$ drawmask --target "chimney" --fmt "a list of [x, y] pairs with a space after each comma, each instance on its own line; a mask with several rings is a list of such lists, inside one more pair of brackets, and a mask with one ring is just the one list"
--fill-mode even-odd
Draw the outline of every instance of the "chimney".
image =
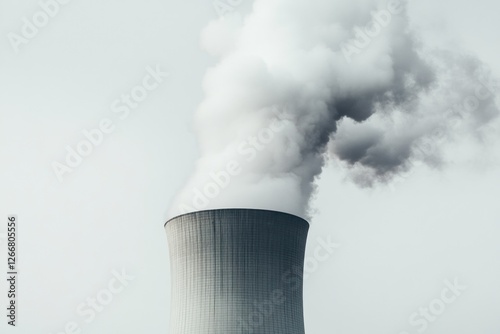
[[309, 224], [304, 219], [285, 213], [272, 211], [251, 209], [220, 209], [195, 212], [182, 215], [169, 220], [165, 225], [169, 247], [171, 269], [172, 287], [170, 334], [238, 334], [243, 333], [266, 334], [304, 334], [302, 287], [303, 267], [306, 241]]

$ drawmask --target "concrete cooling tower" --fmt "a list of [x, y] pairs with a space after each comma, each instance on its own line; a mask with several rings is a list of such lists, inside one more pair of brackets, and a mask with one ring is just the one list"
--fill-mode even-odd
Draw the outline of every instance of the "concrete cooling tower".
[[302, 287], [303, 268], [305, 248], [309, 224], [303, 219], [289, 214], [271, 211], [248, 209], [221, 209], [202, 211], [181, 215], [170, 220], [165, 224], [168, 240], [170, 256], [172, 285], [171, 316], [170, 334], [238, 334], [243, 333], [266, 334], [304, 334]]

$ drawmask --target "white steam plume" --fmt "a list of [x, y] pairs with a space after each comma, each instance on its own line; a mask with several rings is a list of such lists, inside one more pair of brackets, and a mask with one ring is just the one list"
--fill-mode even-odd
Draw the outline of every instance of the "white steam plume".
[[202, 33], [203, 47], [221, 60], [206, 75], [204, 82], [205, 97], [196, 114], [196, 129], [202, 154], [194, 174], [174, 202], [170, 215], [194, 210], [229, 207], [248, 207], [279, 210], [307, 217], [308, 205], [315, 188], [314, 182], [329, 157], [338, 159], [349, 166], [354, 180], [362, 186], [388, 180], [395, 174], [408, 169], [413, 158], [433, 164], [440, 164], [439, 150], [422, 150], [423, 144], [447, 138], [461, 129], [469, 132], [480, 131], [481, 126], [496, 118], [499, 112], [495, 100], [496, 87], [477, 59], [465, 56], [456, 56], [457, 52], [429, 50], [410, 31], [404, 2], [368, 0], [256, 0], [251, 13], [239, 24], [227, 18], [211, 22]]

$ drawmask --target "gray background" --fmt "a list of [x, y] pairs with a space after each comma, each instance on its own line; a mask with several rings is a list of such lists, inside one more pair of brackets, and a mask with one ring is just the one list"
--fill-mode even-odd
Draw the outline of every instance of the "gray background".
[[[1, 333], [60, 333], [71, 320], [79, 324], [83, 333], [167, 333], [170, 291], [167, 244], [163, 226], [170, 201], [190, 173], [198, 155], [191, 117], [202, 96], [201, 80], [208, 66], [214, 62], [199, 46], [200, 29], [217, 16], [210, 1], [71, 1], [17, 54], [12, 49], [6, 34], [20, 29], [22, 16], [30, 16], [39, 9], [37, 1], [19, 2], [0, 0], [0, 152], [1, 156], [0, 219], [6, 221], [7, 214], [17, 214], [20, 222], [20, 300], [19, 328], [9, 329], [2, 314]], [[418, 333], [408, 322], [410, 315], [440, 296], [444, 280], [457, 278], [468, 289], [429, 326], [426, 333], [499, 333], [500, 286], [498, 184], [499, 144], [494, 142], [480, 150], [466, 141], [447, 150], [447, 167], [437, 171], [420, 165], [410, 174], [373, 189], [361, 189], [346, 180], [346, 171], [332, 161], [322, 175], [313, 205], [317, 211], [311, 223], [307, 257], [313, 258], [319, 237], [329, 237], [340, 245], [329, 258], [311, 269], [305, 283], [306, 333]], [[463, 1], [439, 1], [423, 0], [410, 4], [410, 18], [425, 39], [434, 43], [456, 43], [473, 52], [500, 77], [498, 33], [500, 5], [493, 0]], [[74, 147], [83, 137], [81, 130], [93, 128], [105, 117], [116, 119], [116, 130], [60, 184], [51, 169], [51, 162], [64, 160], [66, 144]], [[120, 120], [108, 109], [111, 102], [141, 82], [146, 67], [159, 65], [171, 74], [126, 120]], [[76, 311], [79, 304], [106, 288], [114, 270], [123, 270], [136, 278], [88, 324]], [[252, 2], [244, 1], [236, 10], [245, 13]], [[2, 279], [0, 300], [5, 301], [6, 284]], [[5, 223], [1, 224], [0, 233], [5, 233]]]

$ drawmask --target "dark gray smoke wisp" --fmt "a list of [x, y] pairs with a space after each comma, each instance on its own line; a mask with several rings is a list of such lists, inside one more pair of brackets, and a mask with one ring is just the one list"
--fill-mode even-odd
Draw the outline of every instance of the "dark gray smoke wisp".
[[203, 32], [203, 45], [211, 53], [220, 58], [218, 64], [208, 71], [204, 81], [205, 97], [196, 114], [196, 125], [202, 155], [192, 177], [175, 201], [171, 214], [208, 208], [245, 207], [280, 210], [306, 217], [310, 199], [315, 190], [315, 181], [328, 158], [337, 159], [350, 167], [354, 180], [363, 185], [371, 185], [378, 181], [388, 181], [395, 174], [409, 169], [414, 159], [437, 165], [441, 160], [439, 150], [431, 149], [443, 140], [452, 139], [459, 133], [480, 131], [481, 127], [497, 118], [496, 87], [486, 74], [481, 63], [474, 58], [458, 55], [456, 50], [446, 51], [428, 50], [409, 28], [409, 20], [404, 10], [404, 2], [367, 0], [256, 0], [252, 12], [242, 21], [227, 18], [212, 22]]

